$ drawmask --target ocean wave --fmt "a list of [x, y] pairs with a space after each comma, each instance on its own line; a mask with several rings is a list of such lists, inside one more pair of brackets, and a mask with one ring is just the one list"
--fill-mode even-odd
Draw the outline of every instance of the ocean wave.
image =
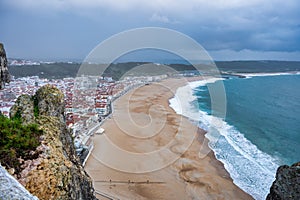
[[209, 79], [190, 82], [186, 85], [177, 89], [175, 94], [174, 97], [169, 100], [170, 107], [174, 109], [176, 113], [183, 115], [191, 119], [191, 120], [198, 121], [199, 117], [198, 110], [195, 110], [195, 107], [192, 106], [191, 102], [197, 99], [197, 98], [194, 94], [194, 89], [201, 86], [204, 86], [210, 83], [213, 83], [220, 80], [225, 80], [222, 78], [209, 78]]
[[220, 118], [209, 115], [205, 112], [197, 109], [197, 106], [193, 106], [191, 102], [198, 98], [193, 95], [193, 89], [202, 86], [204, 86], [208, 83], [213, 83], [222, 79], [218, 78], [214, 78], [203, 81], [192, 82], [185, 86], [177, 89], [175, 96], [169, 100], [170, 106], [174, 109], [176, 113], [183, 115], [194, 121], [199, 121], [199, 127], [207, 131], [206, 137], [208, 138], [210, 148], [214, 151], [216, 158], [222, 162], [232, 178], [234, 183], [246, 192], [253, 196], [256, 199], [265, 199], [271, 185], [274, 180], [277, 167], [278, 167], [277, 160], [269, 155], [260, 150], [253, 144], [240, 132], [233, 126], [230, 125], [222, 119]]
[[267, 73], [237, 73], [236, 75], [240, 76], [244, 76], [245, 78], [249, 78], [261, 76], [273, 76], [288, 75], [300, 75], [300, 72], [298, 71], [294, 71], [292, 72], [283, 72]]
[[[232, 126], [223, 121], [217, 125], [214, 122], [213, 116], [204, 115], [200, 120], [210, 124], [206, 124], [208, 133], [206, 135], [210, 142], [209, 143], [210, 148], [214, 151], [217, 158], [219, 160], [223, 163], [226, 169], [230, 174], [235, 184], [251, 195], [256, 199], [265, 199], [271, 185], [274, 180], [275, 173], [278, 166], [276, 159], [261, 151], [253, 144], [241, 133]], [[212, 118], [211, 120], [207, 120], [207, 118]], [[219, 122], [220, 118], [216, 118]]]
[[224, 78], [212, 77], [204, 80], [202, 80], [190, 82], [188, 84], [189, 87], [190, 85], [191, 89], [195, 89], [201, 86], [204, 86], [210, 83], [215, 83], [217, 81], [221, 80], [225, 80]]

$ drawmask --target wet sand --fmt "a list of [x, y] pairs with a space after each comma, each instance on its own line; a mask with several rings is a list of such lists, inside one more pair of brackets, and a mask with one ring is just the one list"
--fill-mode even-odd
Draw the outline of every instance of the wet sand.
[[117, 199], [184, 199], [254, 199], [235, 185], [221, 162], [216, 159], [213, 152], [208, 147], [204, 131], [198, 128], [187, 119], [175, 113], [173, 109], [169, 107], [169, 99], [173, 97], [177, 88], [186, 84], [186, 79], [168, 79], [161, 82], [143, 86], [131, 91], [114, 102], [113, 115], [102, 126], [105, 130], [105, 134], [93, 136], [94, 149], [86, 164], [85, 168], [94, 181], [95, 190], [103, 195], [98, 194], [98, 199], [108, 199], [104, 195]]

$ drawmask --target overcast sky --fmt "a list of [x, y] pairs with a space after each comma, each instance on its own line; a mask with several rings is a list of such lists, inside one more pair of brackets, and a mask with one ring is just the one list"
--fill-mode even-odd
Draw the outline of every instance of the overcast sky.
[[172, 0], [0, 0], [0, 42], [4, 43], [8, 56], [18, 58], [28, 58], [48, 60], [55, 59], [84, 59], [93, 48], [101, 42], [114, 34], [133, 28], [148, 27], [164, 27], [179, 31], [191, 37], [204, 47], [215, 60], [251, 60], [255, 59], [266, 60], [300, 60], [300, 0], [294, 0]]

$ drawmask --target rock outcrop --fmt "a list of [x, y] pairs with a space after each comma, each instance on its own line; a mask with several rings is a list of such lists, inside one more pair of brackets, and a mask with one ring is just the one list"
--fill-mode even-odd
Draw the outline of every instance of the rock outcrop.
[[268, 195], [266, 199], [269, 200], [296, 200], [300, 199], [300, 162], [296, 163], [291, 166], [284, 165], [279, 167], [276, 174], [276, 179], [273, 183], [271, 187], [270, 192]]
[[61, 122], [64, 122], [64, 110], [65, 106], [64, 101], [64, 96], [62, 92], [56, 88], [48, 85], [48, 86], [42, 88], [37, 91], [35, 96], [37, 107], [38, 105], [39, 114], [42, 115], [57, 117]]
[[18, 115], [20, 115], [20, 116], [22, 119], [23, 124], [27, 124], [35, 122], [34, 121], [34, 103], [31, 96], [24, 94], [20, 96], [19, 96], [13, 107], [11, 108], [10, 113], [10, 118], [12, 118]]
[[21, 161], [22, 166], [22, 170], [20, 174], [14, 175], [30, 193], [36, 196], [40, 199], [72, 199], [76, 200], [85, 199], [95, 199], [94, 192], [91, 179], [85, 171], [76, 154], [72, 137], [64, 122], [64, 96], [60, 90], [50, 85], [47, 85], [40, 88], [33, 97], [25, 95], [20, 96], [15, 104], [12, 108], [10, 114], [12, 118], [18, 115], [22, 117], [24, 123], [30, 123], [34, 122], [38, 124], [40, 129], [44, 131], [40, 139], [41, 145], [36, 150], [39, 154], [38, 158], [33, 160], [25, 160]]
[[8, 71], [7, 62], [6, 53], [4, 47], [2, 43], [0, 43], [0, 89], [2, 89], [4, 87], [5, 83], [9, 83], [10, 81], [10, 76]]

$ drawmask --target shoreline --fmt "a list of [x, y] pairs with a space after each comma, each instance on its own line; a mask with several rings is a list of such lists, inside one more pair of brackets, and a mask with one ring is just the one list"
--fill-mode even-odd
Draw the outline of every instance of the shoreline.
[[[91, 156], [88, 160], [85, 168], [92, 178], [94, 182], [95, 190], [108, 194], [113, 197], [123, 199], [167, 199], [171, 198], [198, 199], [254, 199], [249, 195], [236, 186], [221, 161], [217, 160], [213, 152], [208, 146], [208, 141], [205, 136], [205, 131], [199, 128], [190, 121], [187, 117], [177, 114], [169, 105], [169, 101], [174, 95], [177, 89], [187, 84], [186, 80], [173, 78], [165, 80], [135, 89], [122, 96], [114, 102], [115, 106], [115, 115], [103, 124], [106, 131], [104, 135], [97, 135], [92, 138], [94, 141], [94, 149]], [[166, 146], [170, 140], [174, 140], [175, 137], [176, 142], [168, 150], [172, 153], [167, 156], [180, 153], [176, 160], [160, 169], [149, 172], [142, 171], [150, 165], [155, 169], [155, 164], [162, 162], [161, 158], [165, 159], [164, 155], [148, 160], [144, 160], [146, 164], [133, 160], [128, 160], [106, 144], [110, 141], [122, 149], [129, 152], [140, 153], [145, 153], [153, 151]], [[129, 113], [140, 126], [145, 126], [149, 124], [149, 118], [146, 117], [149, 114], [154, 125], [151, 130], [158, 128], [163, 129], [158, 133], [165, 133], [165, 135], [153, 135], [149, 136], [147, 132], [143, 133], [147, 140], [143, 140], [142, 145], [136, 138], [128, 137], [124, 132], [134, 132], [139, 131], [134, 128], [125, 124], [118, 124], [118, 121], [126, 120], [128, 116], [122, 116], [122, 107], [128, 106]], [[132, 169], [143, 172], [138, 174], [122, 172], [107, 166], [106, 162], [110, 162], [116, 166], [127, 166], [129, 170], [133, 167]], [[185, 136], [194, 131], [196, 133], [190, 145], [187, 149], [181, 150], [182, 146], [178, 145], [190, 139]], [[176, 131], [178, 131], [178, 122], [180, 122], [180, 131], [184, 132], [181, 138], [177, 138]], [[124, 181], [128, 184], [117, 184], [113, 181]], [[199, 80], [198, 76], [197, 78], [189, 78], [188, 82]], [[153, 182], [161, 182], [166, 183], [161, 185], [150, 184]], [[163, 117], [166, 117], [165, 124], [160, 124]], [[136, 183], [144, 181], [147, 183], [142, 185]], [[149, 102], [146, 98], [155, 97]], [[129, 107], [127, 104], [131, 101]], [[161, 105], [156, 107], [157, 104]]]

